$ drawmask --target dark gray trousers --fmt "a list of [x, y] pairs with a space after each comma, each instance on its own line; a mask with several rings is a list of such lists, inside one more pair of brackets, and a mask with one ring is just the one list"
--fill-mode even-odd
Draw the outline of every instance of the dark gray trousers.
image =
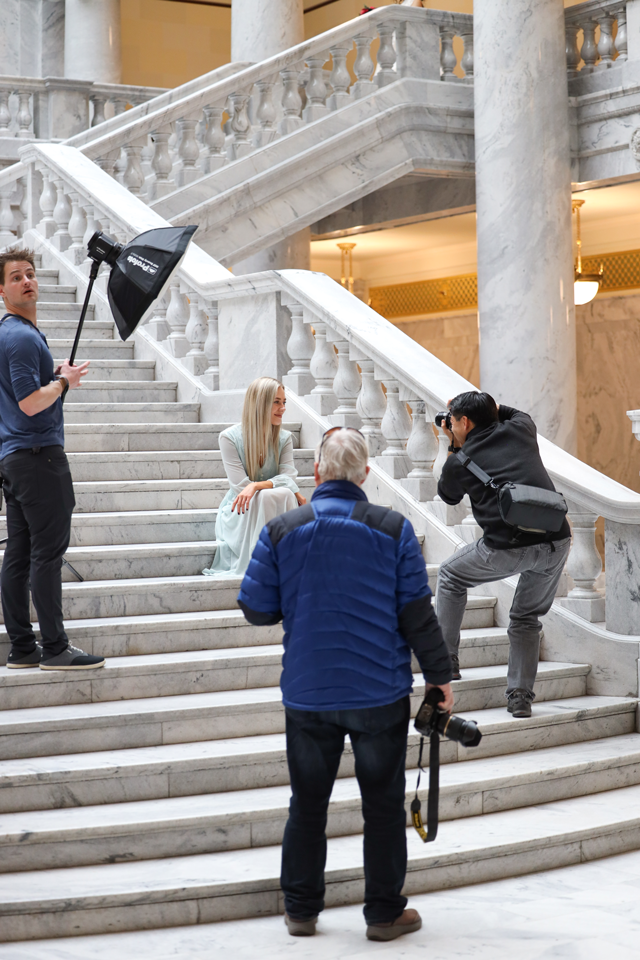
[[512, 603], [508, 631], [510, 646], [506, 695], [519, 688], [532, 693], [537, 671], [542, 624], [538, 618], [549, 611], [570, 549], [571, 539], [567, 538], [556, 542], [504, 549], [491, 548], [481, 539], [463, 548], [446, 560], [439, 568], [437, 590], [437, 616], [450, 653], [458, 655], [461, 626], [466, 605], [468, 588], [519, 574], [519, 580]]

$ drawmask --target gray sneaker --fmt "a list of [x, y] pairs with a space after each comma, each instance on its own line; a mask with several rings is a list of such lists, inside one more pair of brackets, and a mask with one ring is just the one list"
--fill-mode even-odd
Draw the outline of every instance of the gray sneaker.
[[40, 665], [42, 654], [42, 646], [36, 642], [35, 649], [28, 654], [25, 654], [11, 650], [7, 659], [7, 667], [15, 669], [22, 668], [36, 668]]
[[531, 717], [532, 713], [531, 703], [535, 696], [524, 688], [517, 688], [510, 693], [508, 697], [507, 710], [511, 715], [517, 718], [527, 718]]
[[69, 644], [67, 648], [59, 654], [53, 657], [47, 658], [43, 658], [40, 663], [40, 669], [47, 670], [79, 670], [99, 668], [104, 666], [106, 661], [104, 657], [89, 655], [80, 649]]

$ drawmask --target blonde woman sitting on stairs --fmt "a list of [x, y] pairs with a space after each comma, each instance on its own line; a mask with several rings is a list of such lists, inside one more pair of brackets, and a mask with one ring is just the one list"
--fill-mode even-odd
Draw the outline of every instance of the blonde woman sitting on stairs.
[[281, 428], [286, 402], [284, 387], [275, 379], [263, 376], [249, 385], [245, 396], [241, 422], [221, 432], [219, 442], [223, 464], [230, 486], [219, 508], [216, 524], [217, 551], [211, 567], [202, 571], [210, 576], [243, 576], [263, 526], [271, 519], [306, 502], [296, 483], [297, 471], [294, 465], [292, 433]]

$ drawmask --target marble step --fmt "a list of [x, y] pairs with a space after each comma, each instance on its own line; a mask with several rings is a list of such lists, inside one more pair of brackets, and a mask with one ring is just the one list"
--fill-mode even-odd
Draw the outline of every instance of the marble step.
[[[153, 510], [169, 510], [218, 508], [229, 489], [227, 478], [222, 479], [128, 480], [74, 481], [76, 512], [88, 513], [94, 510], [102, 512]], [[312, 477], [298, 477], [296, 483], [304, 495], [310, 493], [316, 488]]]
[[[41, 298], [38, 303], [38, 326], [42, 326], [44, 331], [44, 325], [60, 321], [69, 324], [78, 323], [82, 308], [82, 303], [63, 303], [48, 301]], [[90, 303], [87, 308], [86, 323], [92, 322], [95, 314], [95, 306]], [[113, 321], [96, 321], [110, 327], [113, 336], [115, 325]]]
[[153, 382], [155, 377], [155, 361], [151, 361], [127, 359], [122, 360], [114, 359], [93, 359], [84, 382], [85, 384], [92, 381], [121, 381], [126, 378], [126, 382]]
[[[68, 454], [74, 481], [123, 480], [155, 480], [215, 478], [225, 478], [221, 453], [217, 450], [188, 450], [178, 451], [155, 451], [103, 452], [74, 452]], [[300, 475], [309, 476], [313, 474], [314, 450], [295, 449], [294, 462]]]
[[[62, 588], [63, 613], [65, 620], [130, 616], [143, 616], [151, 614], [198, 612], [210, 610], [226, 610], [235, 608], [241, 581], [239, 577], [214, 578], [200, 575], [196, 576], [146, 578], [63, 583]], [[493, 626], [496, 600], [490, 597], [469, 597], [464, 623], [469, 628]]]
[[77, 288], [73, 286], [42, 282], [39, 274], [39, 298], [41, 303], [76, 303], [76, 294]]
[[[247, 623], [239, 609], [232, 608], [227, 610], [208, 610], [189, 613], [167, 613], [132, 616], [67, 620], [65, 628], [71, 642], [89, 653], [98, 653], [109, 658], [234, 648], [282, 643], [282, 625], [258, 628]], [[479, 666], [495, 666], [507, 663], [509, 645], [506, 630], [501, 627], [479, 628], [467, 627], [466, 623], [474, 621], [476, 612], [473, 608], [465, 610], [461, 635], [461, 661], [463, 668]], [[9, 651], [9, 642], [4, 625], [0, 624], [0, 664], [4, 664]], [[34, 630], [38, 630], [37, 620], [33, 617]]]
[[84, 402], [84, 395], [83, 402], [76, 402], [65, 406], [65, 424], [86, 424], [92, 427], [96, 424], [110, 424], [108, 425], [135, 423], [142, 424], [199, 423], [200, 403], [173, 402], [143, 403], [128, 402], [116, 403], [111, 402], [99, 403]]
[[37, 266], [37, 278], [39, 282], [40, 290], [42, 289], [42, 284], [48, 284], [52, 286], [58, 286], [59, 272], [57, 269], [42, 269]]
[[[70, 547], [119, 546], [129, 544], [141, 544], [195, 542], [200, 540], [215, 541], [215, 525], [217, 510], [208, 508], [188, 510], [131, 511], [91, 513], [74, 513], [72, 518]], [[6, 517], [0, 515], [0, 538], [7, 536]]]
[[[281, 912], [279, 845], [257, 848], [161, 859], [31, 871], [4, 875], [0, 883], [0, 914], [5, 942], [217, 921]], [[616, 854], [640, 848], [640, 786], [634, 785], [591, 795], [560, 800], [523, 809], [503, 811], [442, 823], [436, 843], [425, 847], [413, 829], [407, 829], [408, 871], [405, 889], [410, 895], [542, 870]], [[326, 906], [363, 902], [362, 836], [351, 835], [329, 839], [326, 873]]]
[[[88, 334], [83, 332], [77, 357], [78, 363], [88, 360], [129, 359], [133, 360], [134, 354], [134, 344], [132, 340], [125, 342], [118, 339], [91, 339]], [[73, 345], [73, 338], [66, 337], [62, 338], [51, 338], [47, 335], [48, 344], [57, 365], [64, 359], [70, 357]]]
[[[33, 753], [27, 757], [0, 760], [0, 812], [96, 805], [270, 787], [288, 784], [284, 733], [260, 733], [220, 739], [204, 738], [123, 748], [108, 742], [92, 751], [72, 751], [68, 732], [58, 742], [58, 753]], [[635, 703], [624, 698], [580, 697], [536, 704], [532, 718], [514, 720], [503, 707], [474, 712], [466, 717], [478, 721], [484, 736], [478, 748], [466, 749], [448, 740], [441, 743], [442, 765], [527, 752], [635, 733]], [[410, 728], [407, 767], [417, 767], [419, 736]], [[347, 741], [338, 777], [354, 776], [351, 747]], [[50, 714], [53, 708], [41, 708]], [[414, 699], [414, 713], [419, 701]]]
[[[199, 854], [261, 847], [281, 843], [290, 799], [290, 785], [277, 786], [73, 808], [23, 811], [0, 815], [0, 873], [16, 872]], [[640, 734], [636, 733], [504, 756], [444, 764], [441, 768], [439, 818], [441, 822], [495, 813], [640, 784]], [[354, 776], [343, 776], [334, 784], [327, 825], [327, 837], [355, 835], [362, 831], [361, 799], [357, 782]], [[414, 767], [407, 774], [407, 826], [411, 825], [409, 810], [415, 787], [416, 775]], [[420, 797], [425, 804], [429, 790], [421, 785]]]
[[[142, 423], [70, 423], [65, 416], [65, 449], [69, 452], [181, 451], [210, 450], [217, 449], [219, 435], [230, 423]], [[299, 446], [300, 423], [284, 424], [294, 437], [294, 446]]]
[[[130, 748], [171, 743], [256, 736], [265, 733], [281, 733], [284, 729], [284, 715], [279, 687], [258, 687], [166, 696], [61, 704], [0, 710], [0, 759], [46, 755], [60, 752], [62, 743], [65, 753], [93, 752], [97, 750]], [[481, 711], [485, 705], [505, 704], [504, 697], [506, 670], [499, 667], [474, 669], [486, 672], [484, 677], [475, 674], [475, 680], [459, 681], [465, 685], [459, 692], [456, 707], [462, 714], [466, 710]], [[567, 703], [583, 694], [585, 681], [566, 665], [551, 665], [540, 672], [539, 687], [541, 698]], [[81, 677], [75, 672], [72, 683], [89, 698], [92, 687], [108, 683], [109, 675]], [[414, 679], [413, 710], [417, 710], [424, 694], [424, 682], [421, 676]], [[496, 746], [495, 739], [473, 752], [477, 756], [505, 752]], [[540, 716], [545, 707], [542, 702], [535, 713]], [[55, 692], [49, 693], [43, 690], [43, 696], [55, 697]], [[505, 717], [511, 720], [504, 705], [502, 709]], [[108, 695], [116, 695], [115, 684]]]
[[[52, 310], [42, 311], [40, 303], [38, 309], [39, 315], [38, 326], [49, 340], [50, 336], [53, 340], [66, 339], [73, 339], [77, 329], [79, 317], [79, 306], [78, 310], [78, 316], [68, 319], [61, 317], [50, 319]], [[87, 316], [83, 327], [82, 336], [90, 340], [114, 340], [114, 321], [94, 320]], [[71, 310], [71, 305], [61, 304], [55, 304], [56, 307], [64, 308], [65, 313]]]
[[[179, 696], [191, 694], [273, 687], [275, 700], [279, 701], [278, 687], [282, 666], [282, 645], [277, 643], [271, 646], [232, 648], [110, 658], [103, 669], [85, 674], [60, 672], [49, 679], [49, 673], [38, 670], [14, 670], [0, 666], [0, 711], [25, 709], [34, 706], [51, 706]], [[468, 710], [504, 705], [507, 669], [505, 664], [466, 669], [462, 680], [455, 685], [457, 709]], [[586, 694], [586, 681], [590, 668], [586, 665], [541, 663], [536, 688], [536, 696], [541, 700], [582, 696]], [[413, 667], [416, 674], [415, 690], [423, 690], [419, 665], [414, 658]], [[95, 647], [100, 648], [100, 639], [96, 638]]]
[[173, 382], [155, 381], [147, 383], [135, 380], [103, 381], [94, 379], [83, 381], [82, 386], [78, 389], [71, 391], [65, 399], [65, 411], [70, 404], [85, 403], [106, 403], [110, 404], [131, 403], [162, 403], [177, 401], [177, 383]]
[[[127, 544], [123, 545], [70, 547], [65, 554], [65, 558], [86, 581], [172, 576], [195, 576], [201, 573], [203, 568], [210, 566], [217, 548], [216, 540], [202, 540], [193, 541]], [[73, 582], [77, 580], [68, 566], [64, 565], [62, 571], [63, 582]]]

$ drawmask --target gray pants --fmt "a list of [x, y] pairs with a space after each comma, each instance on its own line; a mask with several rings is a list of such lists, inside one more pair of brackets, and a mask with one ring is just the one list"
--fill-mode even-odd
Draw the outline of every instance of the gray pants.
[[540, 633], [542, 626], [538, 618], [549, 611], [570, 549], [571, 539], [567, 538], [551, 544], [547, 543], [506, 549], [497, 549], [487, 546], [483, 538], [459, 550], [439, 567], [437, 591], [437, 616], [450, 653], [458, 655], [461, 626], [466, 605], [468, 588], [519, 574], [519, 580], [512, 603], [508, 631], [510, 646], [506, 695], [519, 688], [532, 694], [539, 660]]

